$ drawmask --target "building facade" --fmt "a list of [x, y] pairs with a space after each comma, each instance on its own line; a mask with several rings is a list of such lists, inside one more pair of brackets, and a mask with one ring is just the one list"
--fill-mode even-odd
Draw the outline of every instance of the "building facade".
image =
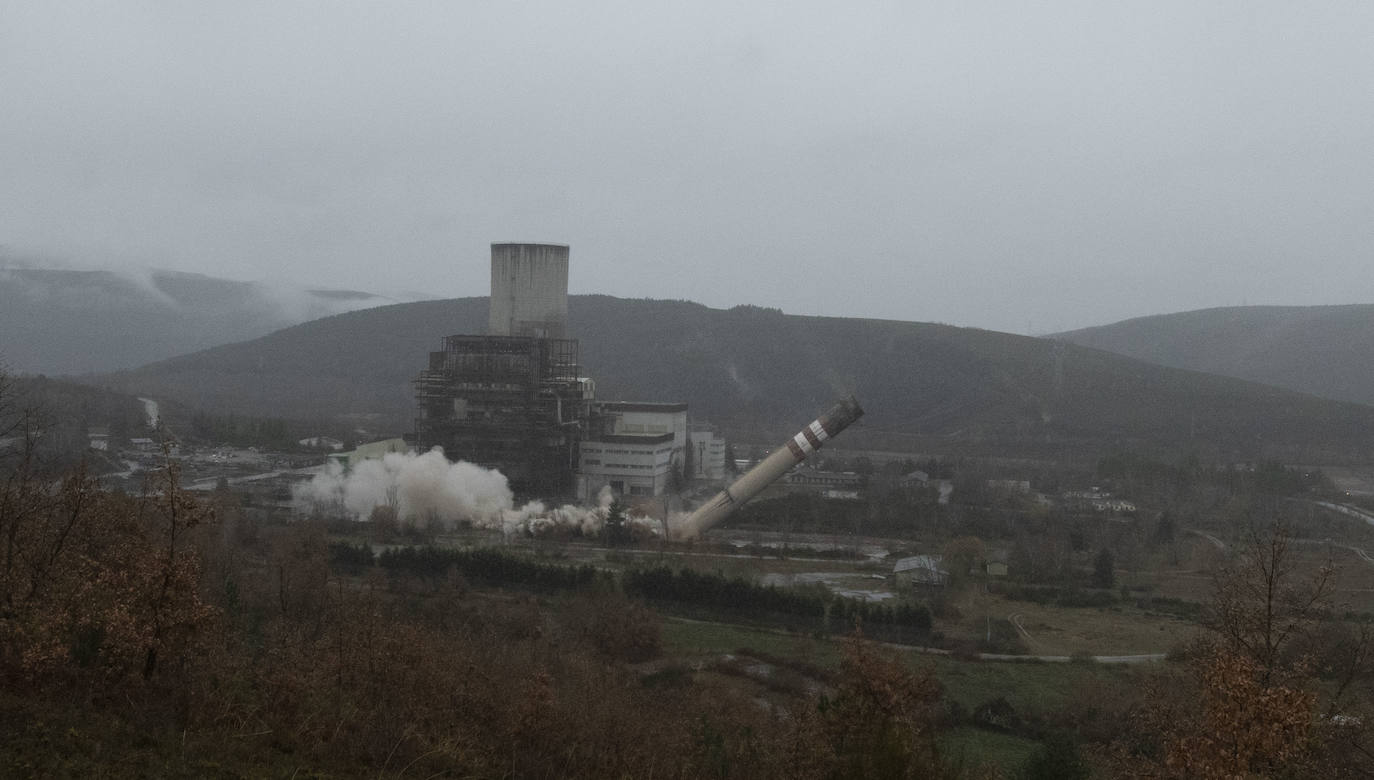
[[415, 446], [422, 453], [438, 445], [450, 460], [463, 460], [501, 471], [519, 495], [564, 496], [572, 490], [577, 444], [587, 423], [590, 384], [580, 381], [577, 340], [491, 335], [446, 337], [442, 350], [430, 353], [430, 366], [415, 379], [417, 399]]
[[464, 460], [503, 472], [515, 493], [548, 497], [568, 495], [573, 491], [578, 442], [586, 431], [593, 384], [580, 375], [578, 341], [567, 338], [567, 282], [569, 249], [566, 245], [499, 243], [491, 244], [491, 295], [488, 334], [447, 336], [440, 350], [430, 353], [428, 366], [414, 381], [417, 405], [413, 443], [421, 453], [440, 446], [449, 460]]
[[827, 498], [840, 499], [856, 499], [860, 497], [865, 484], [864, 476], [854, 472], [835, 472], [818, 470], [803, 464], [794, 469], [782, 479], [789, 493], [815, 493]]
[[578, 340], [567, 338], [567, 288], [569, 247], [559, 244], [491, 244], [491, 294], [487, 334], [446, 336], [440, 350], [430, 353], [428, 366], [414, 381], [417, 405], [415, 431], [408, 438], [421, 453], [440, 446], [446, 457], [500, 470], [518, 496], [549, 498], [570, 495], [593, 501], [605, 486], [622, 496], [654, 497], [678, 486], [689, 440], [686, 403], [596, 402], [594, 381], [581, 375]]
[[705, 483], [723, 483], [726, 478], [725, 460], [726, 440], [713, 429], [705, 426], [692, 427], [689, 436], [689, 444], [692, 453], [691, 462], [693, 480]]
[[569, 259], [569, 246], [558, 244], [496, 243], [491, 245], [491, 290], [488, 331], [489, 335], [560, 339], [567, 338], [567, 294]]
[[678, 488], [688, 442], [687, 403], [597, 402], [592, 406], [590, 432], [580, 446], [577, 472], [578, 498], [590, 501], [606, 486], [620, 496], [653, 497]]

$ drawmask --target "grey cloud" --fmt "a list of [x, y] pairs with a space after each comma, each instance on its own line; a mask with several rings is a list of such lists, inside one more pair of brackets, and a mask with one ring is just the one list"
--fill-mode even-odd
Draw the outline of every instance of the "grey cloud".
[[933, 320], [1018, 331], [1065, 329], [1148, 313], [1240, 302], [1313, 303], [1366, 300], [1374, 277], [1374, 153], [1374, 5], [1245, 1], [1208, 3], [900, 3], [787, 5], [595, 3], [121, 3], [0, 5], [0, 243], [100, 264], [125, 257], [200, 273], [377, 290], [424, 289], [439, 295], [483, 294], [489, 241], [547, 239], [573, 245], [573, 291], [692, 299], [721, 307], [749, 301], [800, 313]]

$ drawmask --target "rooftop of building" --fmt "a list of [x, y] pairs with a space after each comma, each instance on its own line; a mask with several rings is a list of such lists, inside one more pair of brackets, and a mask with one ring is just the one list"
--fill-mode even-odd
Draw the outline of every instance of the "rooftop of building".
[[899, 559], [894, 566], [893, 573], [898, 573], [916, 570], [941, 570], [942, 556], [936, 555], [917, 555]]

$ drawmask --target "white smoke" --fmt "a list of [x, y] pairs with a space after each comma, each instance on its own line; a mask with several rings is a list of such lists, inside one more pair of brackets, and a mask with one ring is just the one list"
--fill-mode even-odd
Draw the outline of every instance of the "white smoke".
[[[503, 531], [538, 537], [557, 535], [577, 535], [592, 537], [601, 534], [605, 528], [615, 497], [608, 485], [602, 488], [597, 497], [597, 507], [584, 507], [568, 504], [550, 509], [542, 502], [536, 501], [528, 503], [517, 510], [509, 510], [503, 514]], [[624, 518], [629, 534], [636, 539], [662, 534], [660, 521], [648, 517], [627, 514]]]
[[[608, 486], [600, 491], [595, 508], [567, 504], [552, 509], [537, 500], [515, 509], [507, 478], [498, 471], [462, 461], [453, 463], [437, 447], [427, 453], [389, 453], [380, 460], [364, 460], [347, 473], [335, 462], [307, 483], [296, 486], [294, 497], [299, 511], [321, 508], [344, 511], [355, 520], [366, 521], [376, 506], [394, 506], [399, 522], [422, 528], [446, 529], [464, 523], [513, 535], [545, 536], [552, 535], [596, 536], [603, 531], [615, 497]], [[657, 519], [627, 515], [625, 519], [631, 534], [637, 538], [662, 533]]]
[[367, 520], [376, 506], [390, 506], [396, 509], [398, 519], [424, 528], [435, 522], [447, 526], [464, 521], [480, 527], [499, 526], [503, 513], [512, 507], [513, 496], [505, 476], [498, 471], [483, 468], [466, 462], [450, 463], [437, 448], [424, 454], [388, 453], [381, 460], [365, 459], [347, 473], [337, 463], [331, 463], [309, 482], [297, 487], [295, 497], [298, 507], [304, 509], [316, 507], [341, 508], [356, 520]]

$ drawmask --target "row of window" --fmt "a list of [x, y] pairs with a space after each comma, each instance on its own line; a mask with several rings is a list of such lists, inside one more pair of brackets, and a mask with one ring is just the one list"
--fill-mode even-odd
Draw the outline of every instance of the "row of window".
[[[655, 467], [651, 465], [612, 463], [606, 463], [603, 468], [612, 469], [650, 470]], [[589, 459], [583, 459], [581, 462], [584, 467], [589, 466], [602, 466], [601, 460]]]
[[651, 452], [647, 450], [629, 449], [603, 449], [584, 446], [581, 449], [583, 453], [594, 454], [626, 454], [637, 455], [662, 454], [671, 453], [673, 449], [672, 445], [656, 449]]
[[[641, 468], [645, 469], [652, 468], [654, 465], [632, 465], [613, 463], [606, 463], [606, 467], [619, 468]], [[602, 461], [598, 459], [584, 457], [580, 460], [583, 466], [598, 466], [602, 465]], [[667, 467], [671, 465], [671, 461], [666, 459], [657, 461], [656, 465], [660, 467]]]

